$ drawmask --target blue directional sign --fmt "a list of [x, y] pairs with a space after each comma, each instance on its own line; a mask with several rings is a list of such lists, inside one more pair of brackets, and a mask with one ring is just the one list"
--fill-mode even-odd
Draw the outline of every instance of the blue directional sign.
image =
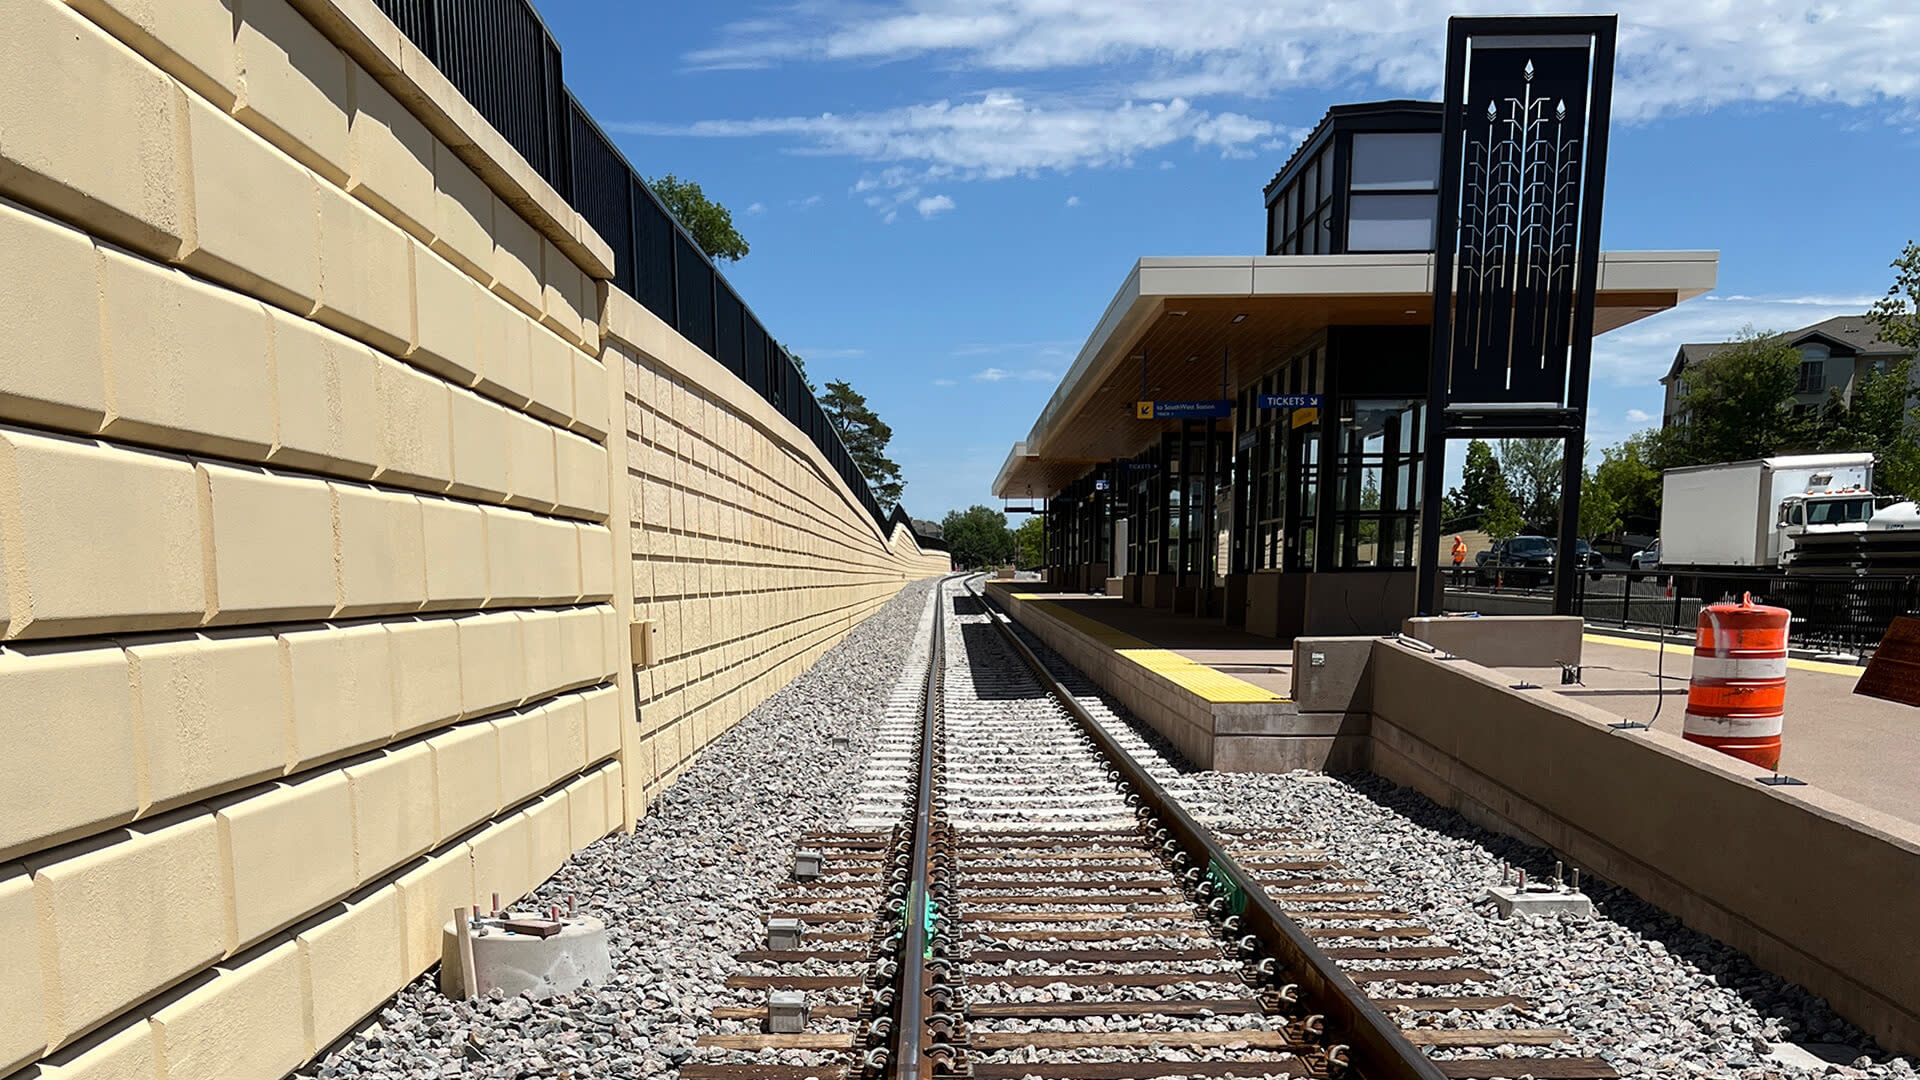
[[1225, 418], [1231, 416], [1233, 403], [1229, 400], [1200, 400], [1196, 401], [1136, 401], [1136, 419], [1196, 419]]
[[1095, 479], [1094, 488], [1095, 491], [1107, 491], [1110, 487], [1110, 481], [1104, 478]]
[[1279, 409], [1318, 408], [1322, 406], [1324, 395], [1320, 394], [1262, 394], [1258, 396], [1257, 407], [1263, 409]]

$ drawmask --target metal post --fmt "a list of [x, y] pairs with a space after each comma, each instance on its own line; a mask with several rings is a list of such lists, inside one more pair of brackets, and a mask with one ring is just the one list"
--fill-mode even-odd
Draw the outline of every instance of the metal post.
[[[1431, 315], [1430, 359], [1426, 450], [1422, 480], [1421, 535], [1416, 578], [1416, 612], [1433, 615], [1444, 607], [1439, 601], [1440, 517], [1447, 443], [1447, 401], [1451, 359], [1453, 279], [1458, 226], [1463, 119], [1456, 108], [1442, 115], [1442, 158], [1436, 232], [1433, 291], [1436, 298]], [[1461, 29], [1450, 20], [1448, 49], [1442, 96], [1445, 102], [1465, 77], [1465, 51], [1452, 40]]]

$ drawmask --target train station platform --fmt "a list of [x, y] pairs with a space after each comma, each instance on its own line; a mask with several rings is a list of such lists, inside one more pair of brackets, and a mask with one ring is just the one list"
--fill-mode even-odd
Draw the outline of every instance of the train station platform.
[[1189, 762], [1202, 769], [1269, 772], [1305, 769], [1339, 772], [1363, 767], [1367, 740], [1366, 717], [1343, 708], [1316, 711], [1293, 699], [1294, 645], [1223, 626], [1217, 621], [1136, 606], [1116, 597], [1079, 593], [1034, 592], [1030, 583], [988, 582], [987, 593], [996, 605], [1100, 685], [1103, 690], [1172, 743]]
[[[1789, 662], [1781, 771], [1808, 784], [1909, 822], [1920, 823], [1920, 709], [1852, 693], [1864, 668], [1853, 665], [1792, 658]], [[1651, 723], [1655, 730], [1681, 736], [1692, 660], [1692, 639], [1669, 640], [1662, 656], [1658, 642], [1588, 633], [1584, 640], [1580, 685], [1561, 685], [1559, 669], [1505, 667], [1500, 670], [1636, 723]]]

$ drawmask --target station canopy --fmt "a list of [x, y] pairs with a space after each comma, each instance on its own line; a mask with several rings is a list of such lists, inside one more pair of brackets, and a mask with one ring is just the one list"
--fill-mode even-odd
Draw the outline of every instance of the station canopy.
[[[1431, 323], [1433, 260], [1431, 253], [1331, 255], [1144, 257], [1136, 263], [1024, 441], [1015, 444], [994, 481], [994, 495], [1011, 499], [1052, 497], [1096, 464], [1141, 453], [1182, 421], [1135, 419], [1136, 401], [1195, 401], [1229, 397], [1331, 326], [1423, 326]], [[1601, 252], [1594, 326], [1596, 334], [1619, 328], [1713, 289], [1716, 280], [1717, 252]], [[1141, 358], [1147, 356], [1144, 388]], [[1222, 393], [1224, 354], [1226, 393]]]

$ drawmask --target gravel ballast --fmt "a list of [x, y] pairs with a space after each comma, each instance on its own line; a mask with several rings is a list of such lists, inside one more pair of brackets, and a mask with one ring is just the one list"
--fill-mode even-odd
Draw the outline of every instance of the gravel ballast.
[[[1475, 985], [1474, 993], [1515, 995], [1530, 999], [1532, 1011], [1496, 1026], [1519, 1026], [1520, 1019], [1569, 1031], [1572, 1045], [1505, 1049], [1500, 1055], [1529, 1056], [1575, 1052], [1602, 1057], [1626, 1077], [1786, 1080], [1820, 1077], [1910, 1078], [1920, 1075], [1911, 1059], [1890, 1055], [1807, 990], [1755, 965], [1747, 956], [1682, 925], [1678, 919], [1627, 891], [1590, 877], [1582, 885], [1595, 904], [1597, 917], [1499, 918], [1479, 900], [1489, 886], [1501, 884], [1503, 862], [1542, 880], [1554, 871], [1554, 854], [1478, 827], [1457, 813], [1370, 773], [1338, 778], [1316, 773], [1241, 774], [1188, 771], [1187, 777], [1215, 799], [1231, 821], [1241, 827], [1285, 826], [1384, 892], [1383, 904], [1408, 912], [1436, 933], [1421, 943], [1459, 947], [1464, 962], [1492, 973], [1496, 982]], [[1179, 760], [1157, 735], [1024, 630], [1021, 637], [1097, 718], [1134, 731], [1172, 761]], [[1438, 1026], [1479, 1026], [1488, 1016], [1424, 1015]], [[1421, 988], [1409, 986], [1392, 993], [1414, 995]]]
[[[518, 998], [458, 1003], [440, 995], [434, 971], [411, 982], [369, 1024], [300, 1071], [302, 1076], [337, 1077], [655, 1078], [675, 1076], [679, 1065], [695, 1058], [698, 1035], [728, 1029], [708, 1017], [715, 1006], [756, 1004], [765, 996], [723, 987], [727, 976], [745, 970], [733, 954], [764, 945], [764, 917], [777, 883], [790, 879], [792, 854], [804, 833], [843, 826], [888, 705], [904, 676], [933, 581], [910, 584], [813, 665], [704, 750], [680, 778], [659, 795], [632, 836], [615, 833], [575, 854], [525, 905], [577, 901], [579, 912], [606, 920], [614, 964], [611, 982], [541, 1002]], [[766, 1060], [811, 1065], [818, 1056], [787, 1050]], [[850, 740], [848, 749], [833, 748], [835, 735]]]

